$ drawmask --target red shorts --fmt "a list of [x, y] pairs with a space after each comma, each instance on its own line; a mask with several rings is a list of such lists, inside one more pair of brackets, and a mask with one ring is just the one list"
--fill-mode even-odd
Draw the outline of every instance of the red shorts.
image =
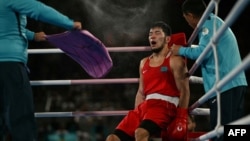
[[140, 104], [137, 108], [128, 112], [128, 113], [119, 124], [116, 128], [117, 129], [124, 131], [124, 132], [133, 137], [134, 137], [134, 133], [140, 124], [142, 120], [150, 120], [157, 124], [159, 127], [163, 129], [167, 127], [167, 126], [172, 120], [175, 116], [176, 110], [177, 109], [175, 105], [166, 101], [157, 99], [149, 99]]

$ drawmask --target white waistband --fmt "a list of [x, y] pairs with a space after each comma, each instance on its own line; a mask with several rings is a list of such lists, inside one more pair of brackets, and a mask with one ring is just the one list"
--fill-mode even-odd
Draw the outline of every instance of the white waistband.
[[154, 94], [150, 94], [146, 96], [146, 100], [151, 99], [159, 99], [167, 101], [173, 104], [177, 107], [179, 102], [179, 98], [177, 97], [173, 97], [160, 94], [156, 93], [152, 93]]

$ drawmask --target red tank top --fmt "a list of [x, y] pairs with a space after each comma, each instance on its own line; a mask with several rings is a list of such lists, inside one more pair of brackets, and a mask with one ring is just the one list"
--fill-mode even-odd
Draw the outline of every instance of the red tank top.
[[145, 96], [154, 93], [158, 93], [164, 95], [175, 97], [179, 97], [180, 95], [179, 89], [178, 91], [174, 78], [174, 77], [171, 71], [170, 64], [170, 57], [167, 57], [161, 65], [157, 67], [150, 67], [149, 64], [149, 57], [146, 61], [142, 69], [143, 80], [144, 86], [144, 92]]

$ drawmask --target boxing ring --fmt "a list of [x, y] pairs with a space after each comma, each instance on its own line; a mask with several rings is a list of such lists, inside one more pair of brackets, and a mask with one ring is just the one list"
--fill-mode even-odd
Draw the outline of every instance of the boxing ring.
[[[195, 83], [202, 84], [203, 82], [202, 78], [193, 75], [196, 70], [199, 66], [203, 60], [206, 53], [212, 49], [214, 45], [219, 39], [226, 29], [226, 28], [231, 26], [232, 24], [241, 13], [248, 4], [249, 4], [250, 0], [238, 0], [230, 12], [225, 20], [225, 24], [220, 28], [219, 28], [209, 44], [207, 46], [204, 51], [195, 62], [189, 71], [190, 77], [190, 83]], [[206, 93], [189, 107], [191, 114], [198, 115], [209, 115], [209, 109], [200, 108], [198, 107], [206, 102], [211, 95], [212, 94], [220, 90], [224, 85], [235, 77], [239, 73], [246, 70], [250, 67], [250, 52], [242, 61], [242, 63], [238, 65], [238, 67], [232, 70], [227, 76], [220, 80], [218, 82], [210, 91]], [[104, 84], [121, 84], [138, 83], [138, 78], [113, 78], [111, 79], [87, 79], [65, 80], [46, 80], [30, 81], [32, 86], [38, 86], [61, 85], [74, 85], [87, 84], [91, 85]], [[68, 117], [103, 116], [122, 116], [127, 114], [128, 110], [122, 110], [120, 111], [94, 111], [58, 112], [49, 112], [35, 113], [35, 117], [39, 118], [50, 117]], [[216, 6], [218, 4], [218, 0], [211, 0], [199, 23], [191, 36], [188, 41], [188, 44], [191, 45], [197, 35], [198, 31], [201, 27], [207, 17]], [[131, 47], [109, 47], [106, 49], [110, 52], [135, 52], [148, 51], [151, 49], [146, 46], [139, 46], [135, 47], [131, 46]], [[224, 133], [224, 127], [220, 124], [219, 127], [197, 138], [199, 140], [206, 140], [215, 137]], [[30, 54], [43, 54], [64, 53], [59, 49], [29, 49], [28, 52]], [[233, 125], [250, 124], [250, 114], [229, 124]]]

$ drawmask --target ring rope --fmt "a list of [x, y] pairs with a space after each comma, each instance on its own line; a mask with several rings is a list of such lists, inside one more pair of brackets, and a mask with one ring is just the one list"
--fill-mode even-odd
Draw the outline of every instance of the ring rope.
[[[78, 117], [95, 116], [123, 116], [127, 114], [128, 112], [128, 110], [120, 110], [116, 111], [83, 111], [67, 112], [47, 112], [35, 113], [35, 117], [39, 118], [48, 117]], [[190, 114], [197, 115], [208, 115], [210, 114], [209, 109], [205, 108], [197, 108]]]
[[120, 110], [122, 111], [88, 111], [82, 112], [84, 111], [68, 112], [49, 112], [35, 113], [35, 117], [41, 118], [42, 117], [78, 117], [95, 116], [123, 116], [127, 114], [128, 113], [127, 109], [126, 111], [124, 110]]
[[[212, 47], [214, 56], [215, 66], [215, 74], [216, 78], [215, 83], [214, 85], [217, 86], [219, 81], [220, 81], [220, 75], [219, 71], [220, 69], [218, 61], [217, 47], [216, 43], [218, 42], [213, 42]], [[221, 98], [221, 94], [219, 90], [219, 88], [215, 87], [216, 96], [217, 102], [217, 123], [214, 129], [215, 130], [217, 130], [221, 125], [221, 102], [220, 104]], [[213, 24], [213, 37], [214, 35], [217, 31], [217, 25], [216, 23], [217, 19], [214, 19]], [[218, 16], [219, 6], [219, 4], [220, 0], [218, 0], [217, 2], [216, 0], [215, 9], [215, 15]], [[219, 134], [216, 135], [219, 137]]]
[[[86, 79], [64, 80], [44, 80], [30, 81], [31, 85], [33, 86], [50, 85], [69, 85], [86, 84], [106, 84], [129, 83], [137, 83], [139, 82], [139, 78], [113, 78], [111, 79]], [[196, 83], [201, 84], [203, 83], [203, 79], [200, 77], [195, 76], [191, 76], [189, 79], [190, 83]]]
[[115, 78], [111, 79], [86, 79], [70, 80], [43, 80], [33, 81], [29, 81], [32, 83], [30, 84], [34, 86], [45, 85], [68, 85], [85, 84], [111, 84], [111, 83], [115, 84], [120, 83], [118, 84], [123, 83], [138, 83], [138, 78]]
[[[128, 47], [107, 47], [107, 50], [110, 52], [124, 52], [139, 51], [148, 51], [152, 50], [148, 47], [150, 46], [132, 46]], [[31, 54], [42, 54], [57, 53], [62, 53], [64, 52], [60, 49], [28, 49], [28, 53]]]

